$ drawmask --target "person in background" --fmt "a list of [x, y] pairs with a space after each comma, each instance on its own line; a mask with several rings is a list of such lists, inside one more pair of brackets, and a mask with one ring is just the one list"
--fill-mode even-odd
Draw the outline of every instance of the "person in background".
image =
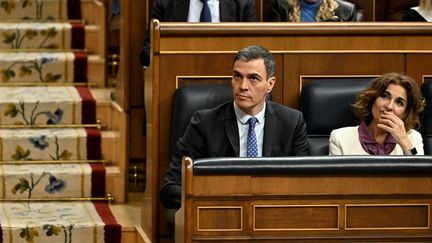
[[425, 104], [420, 89], [413, 79], [405, 75], [396, 73], [390, 73], [381, 76], [374, 80], [368, 88], [359, 94], [354, 105], [355, 113], [361, 123], [357, 126], [340, 128], [332, 131], [329, 140], [329, 155], [409, 155], [424, 154], [423, 142], [421, 134], [414, 129], [420, 128], [420, 115], [424, 108]]
[[420, 0], [418, 6], [410, 8], [405, 14], [402, 19], [401, 21], [423, 22], [432, 22], [432, 0]]
[[183, 135], [176, 143], [176, 151], [171, 160], [168, 171], [164, 177], [163, 184], [160, 193], [160, 199], [165, 208], [180, 209], [181, 201], [181, 160], [183, 156], [189, 156], [193, 159], [216, 157], [258, 157], [307, 155], [308, 147], [306, 136], [306, 125], [301, 112], [276, 103], [266, 99], [267, 94], [271, 92], [276, 81], [275, 72], [275, 61], [268, 50], [260, 46], [250, 46], [242, 49], [235, 55], [233, 63], [233, 73], [231, 83], [233, 95], [233, 100], [222, 104], [216, 108], [198, 111], [192, 117]]
[[272, 22], [342, 22], [357, 21], [357, 15], [356, 6], [352, 3], [340, 0], [269, 0], [268, 7], [265, 16], [265, 21]]
[[[151, 15], [151, 19], [157, 19], [161, 22], [254, 22], [258, 21], [256, 11], [255, 0], [174, 0], [155, 0]], [[140, 54], [140, 61], [143, 66], [149, 66], [150, 62], [150, 25], [146, 34], [143, 48]]]

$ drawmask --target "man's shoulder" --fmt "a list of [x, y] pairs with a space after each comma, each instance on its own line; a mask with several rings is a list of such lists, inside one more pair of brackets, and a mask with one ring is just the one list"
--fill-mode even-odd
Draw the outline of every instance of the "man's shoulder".
[[283, 114], [296, 115], [301, 115], [302, 113], [298, 110], [288, 107], [279, 103], [278, 103], [271, 101], [267, 101], [267, 105], [271, 108], [270, 109], [277, 113]]
[[232, 101], [227, 101], [215, 107], [210, 108], [206, 109], [198, 110], [197, 113], [204, 117], [211, 116], [218, 116], [219, 114], [226, 113], [227, 110], [231, 108], [229, 107], [232, 106]]

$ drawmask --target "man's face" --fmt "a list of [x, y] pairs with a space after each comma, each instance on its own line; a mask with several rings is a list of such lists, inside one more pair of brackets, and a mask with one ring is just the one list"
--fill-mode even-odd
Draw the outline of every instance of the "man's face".
[[260, 112], [262, 109], [267, 95], [272, 89], [276, 80], [274, 76], [267, 79], [267, 74], [263, 58], [249, 61], [237, 60], [234, 64], [233, 69], [232, 86], [234, 99], [239, 108], [240, 108], [246, 113], [253, 116]]

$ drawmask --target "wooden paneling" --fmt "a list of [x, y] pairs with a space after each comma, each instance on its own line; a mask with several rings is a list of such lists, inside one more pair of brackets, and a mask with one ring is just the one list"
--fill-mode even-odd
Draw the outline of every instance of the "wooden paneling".
[[289, 72], [284, 72], [284, 80], [291, 85], [284, 85], [283, 98], [283, 103], [289, 106], [298, 108], [298, 103], [302, 85], [300, 77], [305, 75], [326, 76], [336, 75], [347, 76], [365, 75], [376, 76], [388, 72], [405, 72], [405, 56], [403, 53], [399, 54], [375, 53], [356, 53], [351, 53], [289, 53], [284, 56], [284, 70], [289, 70]]
[[[146, 74], [145, 93], [147, 117], [147, 177], [146, 200], [150, 205], [142, 205], [152, 217], [143, 214], [143, 218], [153, 218], [153, 227], [159, 227], [157, 234], [164, 236], [172, 234], [172, 225], [165, 224], [163, 208], [159, 208], [158, 196], [159, 186], [167, 168], [170, 157], [169, 138], [173, 96], [178, 85], [190, 85], [200, 81], [207, 82], [214, 77], [224, 79], [232, 75], [232, 60], [235, 53], [244, 46], [258, 44], [266, 47], [273, 53], [276, 60], [276, 75], [277, 81], [272, 94], [275, 101], [297, 109], [302, 77], [312, 76], [319, 77], [335, 76], [360, 77], [373, 77], [388, 72], [402, 72], [414, 77], [420, 85], [423, 75], [432, 73], [432, 28], [431, 24], [411, 23], [319, 23], [314, 24], [294, 23], [222, 23], [215, 25], [200, 23], [191, 24], [185, 23], [159, 23], [155, 21], [154, 26], [152, 65]], [[241, 183], [245, 189], [250, 184], [232, 179], [232, 183]], [[325, 178], [314, 182], [318, 187], [325, 184]]]
[[294, 230], [337, 230], [339, 227], [338, 205], [328, 206], [330, 205], [254, 205], [253, 230], [256, 231], [260, 231], [271, 230], [275, 231]]
[[[304, 174], [296, 176], [291, 173], [286, 175], [244, 173], [227, 175], [206, 173], [195, 174], [191, 159], [185, 159], [183, 163], [183, 178], [182, 205], [176, 216], [176, 225], [182, 225], [176, 232], [176, 242], [184, 242], [212, 240], [217, 241], [229, 240], [236, 242], [247, 239], [253, 241], [270, 242], [277, 239], [281, 242], [419, 242], [429, 242], [432, 238], [430, 220], [430, 206], [432, 202], [432, 179], [429, 175], [393, 174], [371, 172], [374, 174], [335, 174], [329, 175], [316, 173], [312, 175]], [[203, 210], [207, 212], [201, 216]]]
[[388, 205], [384, 204], [378, 205], [346, 205], [346, 224], [345, 228], [351, 230], [363, 230], [367, 229], [371, 230], [388, 229], [429, 229], [430, 225], [430, 204], [400, 204]]

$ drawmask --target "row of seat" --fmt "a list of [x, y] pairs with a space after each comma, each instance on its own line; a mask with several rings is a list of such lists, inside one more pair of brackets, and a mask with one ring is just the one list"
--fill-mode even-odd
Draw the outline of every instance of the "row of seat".
[[[355, 126], [359, 124], [358, 120], [354, 114], [352, 106], [358, 93], [366, 88], [373, 79], [321, 79], [308, 82], [302, 89], [300, 100], [300, 109], [303, 113], [307, 126], [307, 131], [309, 143], [309, 155], [328, 155], [329, 136], [332, 130], [342, 127], [349, 126]], [[221, 103], [232, 99], [232, 93], [230, 85], [212, 84], [206, 85], [196, 85], [180, 87], [176, 92], [173, 107], [173, 112], [171, 130], [171, 137], [170, 146], [172, 155], [175, 141], [182, 136], [191, 117], [195, 111], [214, 107]], [[426, 82], [422, 85], [422, 89], [426, 102], [426, 107], [423, 113], [422, 124], [420, 131], [423, 136], [426, 155], [432, 155], [432, 82]], [[271, 95], [267, 98], [271, 99]]]

